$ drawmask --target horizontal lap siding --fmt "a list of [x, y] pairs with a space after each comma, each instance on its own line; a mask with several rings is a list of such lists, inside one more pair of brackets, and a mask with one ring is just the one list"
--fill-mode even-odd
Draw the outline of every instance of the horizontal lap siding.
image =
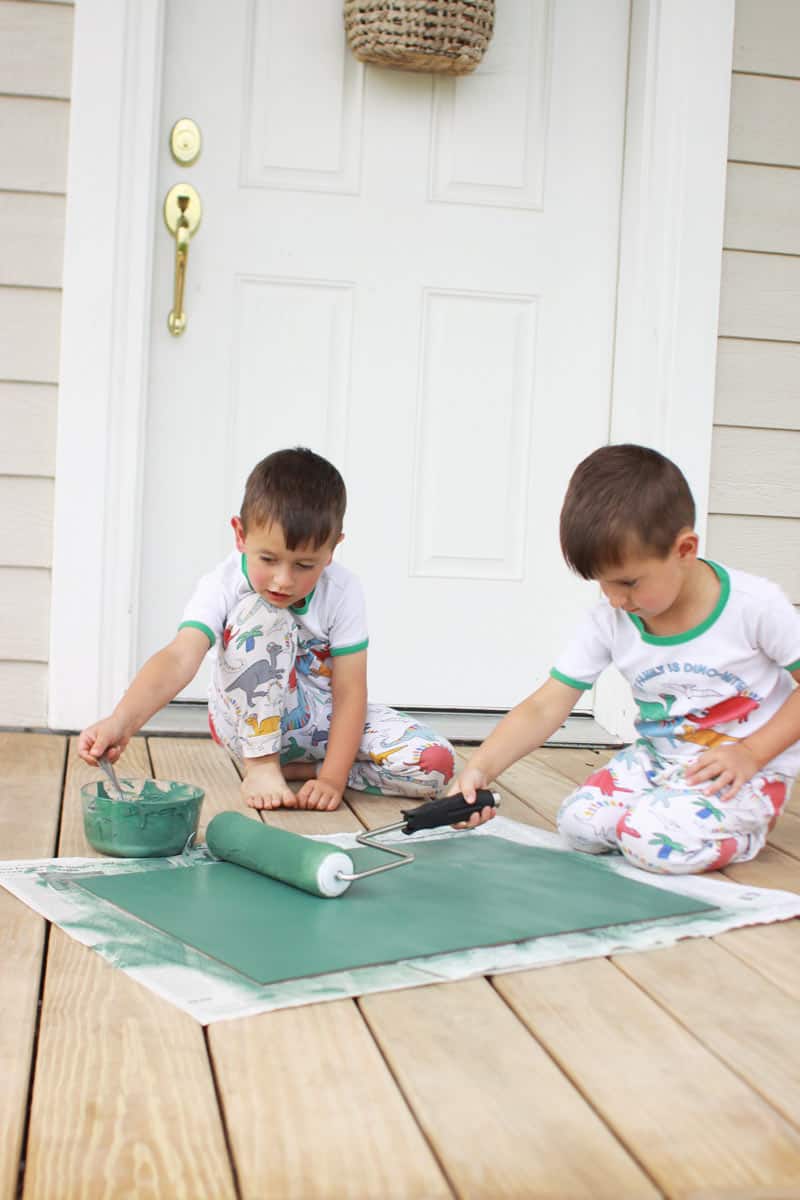
[[737, 0], [732, 90], [715, 411], [708, 533], [709, 554], [727, 563], [775, 579], [800, 606], [800, 218], [800, 7], [795, 0]]
[[0, 0], [0, 513], [0, 726], [40, 726], [46, 724], [53, 511], [59, 342], [73, 14], [71, 3], [39, 3], [34, 0]]

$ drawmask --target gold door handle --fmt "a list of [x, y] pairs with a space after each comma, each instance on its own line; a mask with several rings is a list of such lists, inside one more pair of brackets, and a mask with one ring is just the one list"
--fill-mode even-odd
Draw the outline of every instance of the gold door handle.
[[187, 319], [184, 310], [184, 291], [188, 258], [189, 242], [199, 226], [202, 214], [202, 208], [198, 192], [189, 184], [177, 184], [170, 189], [165, 198], [164, 207], [164, 218], [167, 228], [175, 238], [175, 271], [173, 308], [168, 317], [168, 327], [171, 334], [176, 337], [181, 335], [186, 327]]

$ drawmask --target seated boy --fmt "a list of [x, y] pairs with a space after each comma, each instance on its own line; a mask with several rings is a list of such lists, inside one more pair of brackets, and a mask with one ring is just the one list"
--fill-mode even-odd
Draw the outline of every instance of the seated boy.
[[[432, 731], [387, 706], [367, 703], [367, 630], [362, 588], [353, 574], [331, 560], [341, 538], [347, 496], [341, 475], [330, 463], [306, 448], [278, 451], [257, 464], [248, 478], [240, 515], [231, 519], [237, 549], [199, 582], [174, 639], [145, 663], [111, 715], [84, 730], [78, 743], [81, 756], [91, 764], [103, 753], [114, 763], [143, 723], [191, 682], [210, 646], [217, 650], [208, 700], [211, 734], [233, 754], [243, 768], [242, 796], [254, 808], [292, 807], [335, 810], [346, 786], [367, 792], [434, 797], [453, 776], [453, 747]], [[286, 781], [305, 781], [295, 796]]]
[[[619, 752], [561, 804], [557, 828], [571, 848], [595, 854], [617, 849], [634, 865], [666, 874], [702, 872], [751, 859], [763, 848], [800, 766], [800, 693], [791, 680], [800, 681], [800, 617], [776, 584], [699, 558], [693, 498], [679, 468], [656, 451], [631, 444], [600, 448], [578, 466], [569, 484], [561, 514], [561, 547], [568, 565], [584, 578], [598, 581], [605, 597], [588, 615], [542, 687], [511, 711], [473, 756], [450, 790], [463, 790], [467, 799], [519, 758], [540, 746], [563, 722], [579, 696], [613, 662], [631, 685], [638, 709], [637, 742]], [[469, 825], [477, 825], [493, 813], [472, 815]]]

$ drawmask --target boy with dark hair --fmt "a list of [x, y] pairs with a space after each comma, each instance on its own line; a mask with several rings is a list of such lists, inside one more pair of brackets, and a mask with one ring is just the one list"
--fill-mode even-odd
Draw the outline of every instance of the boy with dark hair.
[[[341, 539], [347, 492], [337, 468], [306, 448], [278, 451], [257, 464], [248, 478], [240, 514], [231, 519], [237, 549], [199, 582], [174, 639], [145, 663], [112, 714], [82, 732], [78, 752], [90, 764], [103, 754], [116, 761], [133, 735], [160, 708], [175, 697], [194, 676], [210, 647], [217, 649], [209, 695], [209, 724], [213, 735], [243, 766], [242, 797], [255, 808], [287, 807], [336, 809], [346, 786], [369, 792], [421, 797], [436, 795], [453, 775], [453, 748], [434, 732], [389, 707], [367, 703], [366, 655], [368, 640], [363, 596], [357, 577], [331, 559]], [[296, 797], [287, 782], [303, 781]]]
[[[561, 725], [581, 693], [592, 686], [604, 668], [613, 663], [630, 683], [639, 712], [636, 743], [622, 750], [564, 801], [558, 815], [558, 830], [573, 849], [597, 854], [618, 848], [631, 863], [651, 871], [672, 874], [700, 872], [755, 858], [779, 815], [800, 764], [800, 692], [791, 681], [800, 682], [800, 617], [778, 587], [766, 580], [699, 558], [692, 495], [678, 467], [656, 451], [633, 444], [598, 449], [578, 466], [570, 482], [561, 513], [561, 544], [565, 559], [581, 576], [598, 581], [605, 599], [589, 613], [544, 685], [506, 715], [450, 788], [470, 798], [517, 759], [537, 748]], [[469, 819], [474, 826], [493, 815], [485, 812]]]

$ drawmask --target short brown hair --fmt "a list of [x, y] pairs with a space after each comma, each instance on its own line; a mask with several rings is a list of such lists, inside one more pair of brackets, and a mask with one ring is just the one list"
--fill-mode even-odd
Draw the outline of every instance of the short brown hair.
[[316, 549], [340, 536], [346, 505], [346, 489], [339, 471], [328, 461], [304, 446], [274, 452], [255, 466], [247, 479], [240, 517], [244, 531], [253, 526], [264, 527], [276, 522], [281, 526], [287, 548], [292, 551], [300, 545], [310, 544]]
[[666, 558], [680, 530], [694, 527], [695, 505], [686, 479], [673, 462], [655, 450], [634, 444], [602, 446], [582, 461], [572, 475], [561, 510], [560, 537], [562, 552], [568, 565], [583, 578], [593, 579], [606, 567], [619, 565], [628, 553], [644, 552], [660, 558]]

